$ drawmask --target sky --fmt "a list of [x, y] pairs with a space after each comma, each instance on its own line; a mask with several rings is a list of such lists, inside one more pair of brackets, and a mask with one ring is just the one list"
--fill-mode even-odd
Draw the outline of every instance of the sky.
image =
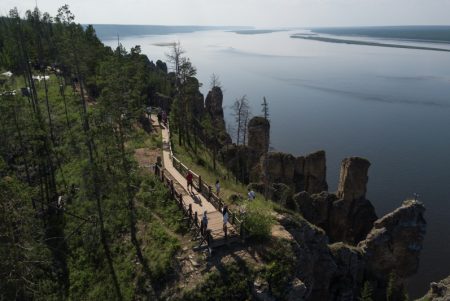
[[450, 0], [1, 0], [0, 0], [0, 15], [6, 15], [10, 8], [17, 7], [22, 14], [28, 9], [35, 7], [36, 1], [40, 10], [48, 12], [52, 15], [56, 15], [57, 8], [65, 4], [69, 4], [71, 11], [75, 14], [77, 22], [84, 24], [148, 24], [171, 25], [244, 25], [260, 27], [303, 27], [326, 26], [359, 26], [382, 25], [450, 25]]

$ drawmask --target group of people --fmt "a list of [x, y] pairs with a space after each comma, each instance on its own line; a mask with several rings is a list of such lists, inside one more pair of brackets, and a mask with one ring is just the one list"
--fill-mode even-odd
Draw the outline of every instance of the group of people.
[[[227, 226], [229, 219], [229, 211], [227, 205], [225, 205], [222, 210], [223, 224], [223, 229], [225, 237], [226, 238], [227, 238], [228, 230]], [[188, 170], [186, 177], [187, 185], [188, 192], [194, 193], [193, 179], [193, 175], [191, 171], [192, 170]], [[206, 232], [208, 225], [208, 220], [207, 211], [203, 211], [203, 215], [201, 222], [200, 230], [203, 236]], [[256, 194], [252, 189], [248, 189], [248, 200], [252, 201], [256, 198]], [[215, 187], [216, 195], [219, 196], [221, 187], [220, 182], [217, 178], [215, 185]]]
[[[229, 218], [229, 214], [228, 207], [225, 205], [222, 210], [223, 226], [223, 228], [225, 239], [227, 239], [227, 234], [228, 227], [227, 229]], [[206, 209], [203, 213], [203, 216], [201, 220], [200, 231], [202, 235], [205, 235], [208, 227], [208, 217]]]

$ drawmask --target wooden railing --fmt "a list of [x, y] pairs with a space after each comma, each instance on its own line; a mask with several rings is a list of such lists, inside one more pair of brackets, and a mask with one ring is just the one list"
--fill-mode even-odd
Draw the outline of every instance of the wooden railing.
[[[204, 196], [215, 208], [217, 210], [221, 213], [225, 204], [221, 198], [217, 194], [213, 192], [212, 186], [204, 181], [201, 176], [192, 171], [189, 167], [184, 164], [177, 158], [175, 156], [172, 150], [172, 140], [170, 135], [170, 131], [169, 122], [167, 122], [167, 128], [169, 135], [169, 150], [170, 158], [174, 167], [182, 176], [186, 177], [189, 170], [193, 176], [193, 184], [196, 190]], [[240, 218], [238, 213], [234, 210], [229, 210], [230, 219], [229, 220], [231, 224], [235, 227], [242, 239], [245, 239], [245, 229], [243, 219]]]
[[155, 174], [163, 183], [169, 190], [171, 196], [176, 202], [178, 206], [183, 212], [184, 216], [187, 218], [190, 229], [194, 228], [196, 234], [194, 237], [200, 234], [201, 240], [198, 246], [202, 246], [205, 242], [209, 247], [212, 241], [212, 237], [211, 230], [202, 231], [201, 226], [201, 222], [199, 218], [198, 213], [192, 209], [192, 204], [186, 204], [183, 199], [183, 195], [175, 190], [173, 180], [168, 177], [164, 172], [164, 170], [159, 165], [155, 165], [155, 169], [154, 170]]

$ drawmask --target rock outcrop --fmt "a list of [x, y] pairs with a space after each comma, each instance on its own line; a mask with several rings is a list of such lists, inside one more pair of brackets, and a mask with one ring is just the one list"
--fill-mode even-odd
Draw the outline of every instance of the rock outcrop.
[[375, 209], [369, 200], [364, 199], [348, 201], [339, 199], [332, 203], [329, 216], [329, 229], [328, 233], [332, 239], [332, 241], [343, 241], [353, 245], [364, 239], [369, 231], [371, 230], [373, 223], [377, 218], [375, 213]]
[[[281, 152], [269, 152], [267, 155], [267, 170], [270, 183], [278, 184], [281, 183], [287, 185], [293, 193], [302, 191], [306, 191], [310, 193], [317, 193], [328, 190], [328, 186], [326, 180], [326, 170], [325, 151], [319, 151], [303, 157], [294, 157], [293, 155]], [[259, 164], [253, 170], [251, 180], [255, 182], [262, 180], [262, 175], [265, 169], [264, 165], [265, 157], [261, 156]]]
[[[328, 190], [328, 185], [326, 181], [326, 160], [325, 151], [321, 150], [310, 154], [306, 156], [305, 155], [303, 168], [304, 186], [304, 190], [312, 194], [317, 193]], [[300, 162], [303, 160], [299, 159], [298, 161]]]
[[[289, 186], [294, 186], [294, 182], [295, 158], [293, 155], [280, 152], [271, 152], [267, 154], [267, 169], [269, 177], [270, 182], [275, 183], [283, 183]], [[261, 173], [264, 169], [264, 157], [262, 155], [260, 163], [261, 167]]]
[[329, 246], [333, 259], [337, 266], [336, 272], [334, 274], [334, 280], [330, 283], [329, 294], [333, 296], [330, 300], [358, 300], [360, 287], [364, 278], [364, 271], [365, 263], [363, 258], [363, 254], [360, 249], [341, 243], [336, 243]]
[[[269, 187], [268, 186], [267, 196], [269, 199], [286, 207], [292, 207], [291, 203], [292, 201], [292, 192], [291, 188], [287, 185], [283, 183], [271, 183]], [[251, 183], [246, 187], [250, 189], [263, 195], [264, 195], [265, 191], [264, 183], [258, 182], [260, 183]]]
[[[351, 244], [355, 244], [364, 239], [371, 229], [374, 221], [377, 219], [373, 205], [365, 197], [368, 177], [367, 175], [370, 164], [367, 160], [355, 157], [342, 160], [340, 181], [338, 191], [336, 194], [323, 191], [320, 193], [312, 194], [305, 192], [301, 192], [293, 197], [295, 206], [303, 215], [308, 221], [324, 229], [332, 242], [337, 242], [342, 241]], [[308, 160], [305, 160], [306, 167]], [[304, 178], [309, 178], [306, 174]]]
[[432, 282], [430, 285], [430, 289], [425, 296], [419, 299], [419, 300], [440, 301], [446, 301], [450, 300], [450, 276], [438, 282]]
[[[301, 287], [299, 300], [355, 300], [359, 297], [364, 282], [369, 281], [374, 288], [374, 300], [385, 300], [385, 296], [390, 273], [395, 271], [397, 279], [397, 286], [402, 287], [403, 280], [417, 271], [419, 255], [422, 245], [426, 225], [423, 215], [425, 209], [421, 203], [416, 201], [405, 201], [400, 208], [376, 221], [372, 230], [365, 240], [361, 241], [356, 247], [340, 242], [329, 244], [329, 236], [320, 228], [315, 226], [299, 216], [289, 214], [277, 215], [277, 220], [291, 236], [294, 241], [291, 245], [294, 251], [295, 269], [294, 281]], [[448, 295], [449, 278], [437, 284], [432, 284], [429, 295], [438, 298]], [[322, 192], [322, 198], [326, 199], [326, 193]], [[310, 197], [305, 191], [303, 197]]]
[[222, 106], [223, 100], [223, 94], [221, 88], [216, 86], [209, 91], [205, 100], [205, 108], [206, 112], [211, 116], [212, 125], [217, 133], [217, 138], [222, 146], [229, 144], [232, 142], [231, 138], [227, 132], [225, 123], [224, 114]]
[[268, 151], [269, 147], [269, 143], [270, 123], [265, 118], [258, 116], [251, 118], [248, 124], [248, 147], [252, 150], [256, 151], [259, 154], [263, 154]]
[[366, 270], [372, 275], [378, 279], [384, 279], [391, 271], [395, 271], [398, 277], [405, 278], [412, 275], [418, 270], [419, 258], [426, 229], [426, 222], [423, 215], [424, 215], [425, 208], [422, 203], [414, 200], [408, 200], [403, 202], [402, 206], [378, 220], [374, 223], [374, 227], [367, 236], [368, 237], [357, 245], [364, 252], [364, 256], [367, 263]]
[[233, 144], [231, 144], [221, 149], [220, 153], [223, 164], [232, 172], [237, 179], [243, 183], [250, 183], [250, 171], [251, 167], [255, 165], [256, 157], [259, 158], [255, 152], [251, 150], [246, 146]]
[[278, 216], [278, 221], [291, 235], [295, 241], [292, 245], [295, 256], [295, 265], [296, 269], [293, 282], [298, 283], [301, 288], [300, 293], [297, 300], [355, 300], [358, 296], [360, 286], [363, 280], [364, 270], [364, 264], [363, 255], [359, 249], [340, 243], [338, 244], [328, 245], [328, 238], [322, 229], [315, 226], [300, 218], [287, 215]]
[[355, 157], [347, 158], [342, 161], [341, 166], [339, 184], [337, 192], [337, 197], [344, 200], [349, 201], [364, 199], [366, 195], [368, 179], [368, 170], [370, 166], [370, 162], [363, 158]]
[[205, 100], [205, 110], [209, 113], [214, 124], [216, 126], [223, 130], [225, 130], [224, 112], [222, 107], [223, 99], [223, 95], [222, 91], [220, 87], [214, 87], [209, 91]]
[[315, 226], [300, 218], [287, 215], [278, 216], [278, 221], [292, 236], [295, 242], [292, 246], [294, 250], [296, 263], [295, 264], [295, 276], [303, 282], [307, 289], [306, 293], [304, 293], [305, 300], [330, 300], [329, 290], [330, 284], [334, 277], [334, 273], [337, 271], [337, 266], [331, 255], [328, 245], [328, 238], [323, 230]]
[[297, 194], [293, 196], [293, 201], [298, 211], [310, 222], [324, 229], [332, 242], [345, 242], [351, 244], [356, 244], [366, 237], [367, 233], [371, 230], [373, 223], [377, 219], [373, 205], [368, 200], [364, 199], [353, 201], [348, 201], [337, 198], [336, 194], [325, 192], [311, 195], [305, 191]]

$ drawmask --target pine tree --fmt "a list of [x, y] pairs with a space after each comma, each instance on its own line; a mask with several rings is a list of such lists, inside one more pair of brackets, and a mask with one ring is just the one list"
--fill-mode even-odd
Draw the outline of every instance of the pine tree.
[[364, 284], [363, 288], [361, 292], [361, 297], [358, 299], [361, 301], [373, 301], [372, 294], [373, 296], [373, 289], [371, 285], [367, 280]]

